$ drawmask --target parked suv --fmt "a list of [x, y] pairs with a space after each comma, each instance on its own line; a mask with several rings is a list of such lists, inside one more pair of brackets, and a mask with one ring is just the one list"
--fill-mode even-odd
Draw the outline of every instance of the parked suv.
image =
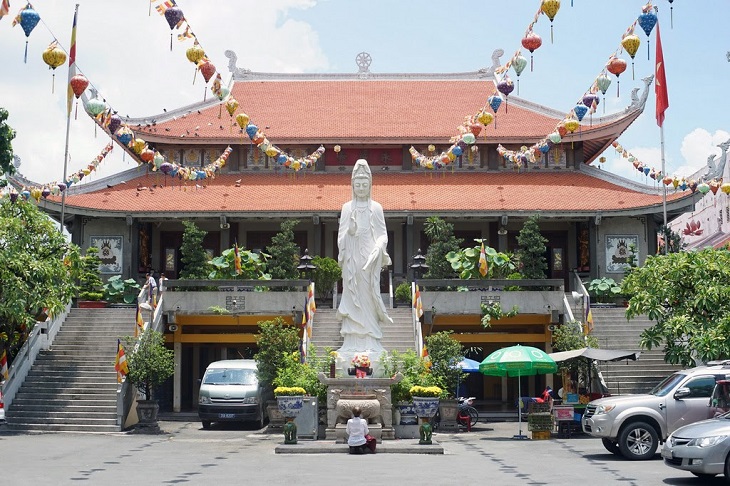
[[592, 401], [587, 406], [582, 421], [582, 427], [585, 433], [602, 439], [604, 447], [615, 455], [622, 455], [629, 460], [645, 460], [653, 457], [660, 442], [664, 442], [670, 433], [683, 426], [707, 418], [709, 411], [710, 400], [716, 381], [730, 378], [730, 360], [707, 366], [702, 366], [678, 372], [667, 377], [648, 394], [643, 394], [607, 397]]

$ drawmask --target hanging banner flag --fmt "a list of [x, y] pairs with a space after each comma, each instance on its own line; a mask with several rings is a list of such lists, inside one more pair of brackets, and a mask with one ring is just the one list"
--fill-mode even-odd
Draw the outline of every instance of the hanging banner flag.
[[124, 349], [121, 344], [118, 338], [118, 350], [115, 361], [115, 369], [117, 372], [117, 380], [120, 384], [123, 378], [129, 373], [128, 364], [127, 365]]
[[74, 94], [71, 84], [71, 80], [76, 74], [76, 38], [78, 3], [74, 14], [69, 55], [68, 84], [67, 87], [67, 116], [70, 117], [72, 109]]
[[479, 272], [482, 277], [486, 277], [486, 276], [488, 272], [487, 262], [484, 243], [482, 241], [481, 246], [479, 261]]
[[664, 121], [666, 109], [669, 107], [668, 93], [667, 88], [662, 45], [660, 35], [659, 23], [656, 24], [656, 63], [655, 84], [656, 106], [656, 117], [658, 126], [662, 127]]
[[7, 359], [7, 353], [4, 348], [0, 356], [0, 381], [7, 381], [9, 378], [9, 373]]

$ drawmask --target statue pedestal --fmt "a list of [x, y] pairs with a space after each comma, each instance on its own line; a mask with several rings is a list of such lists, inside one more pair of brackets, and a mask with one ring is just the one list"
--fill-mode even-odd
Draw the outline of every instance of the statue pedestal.
[[[392, 421], [391, 385], [400, 382], [403, 375], [397, 374], [392, 378], [362, 378], [346, 377], [330, 378], [322, 372], [318, 376], [319, 381], [327, 386], [327, 426], [324, 439], [345, 442], [344, 425], [351, 416], [351, 411], [354, 406], [358, 406], [363, 410], [362, 418], [367, 419], [371, 434], [379, 440], [391, 440], [395, 438], [395, 432]], [[379, 438], [373, 432], [380, 434]]]

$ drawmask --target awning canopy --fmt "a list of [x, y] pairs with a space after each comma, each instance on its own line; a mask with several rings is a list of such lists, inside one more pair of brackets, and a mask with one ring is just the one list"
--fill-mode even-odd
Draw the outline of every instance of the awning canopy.
[[578, 357], [582, 357], [593, 360], [602, 361], [616, 361], [626, 359], [637, 360], [642, 352], [627, 351], [625, 350], [615, 350], [591, 348], [588, 347], [579, 349], [553, 353], [548, 355], [555, 361], [558, 362]]

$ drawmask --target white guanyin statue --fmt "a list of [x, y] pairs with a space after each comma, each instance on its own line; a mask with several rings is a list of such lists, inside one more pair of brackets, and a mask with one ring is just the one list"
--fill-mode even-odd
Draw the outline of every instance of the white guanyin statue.
[[372, 175], [366, 160], [361, 159], [356, 162], [352, 172], [352, 200], [345, 203], [342, 208], [338, 233], [338, 262], [342, 270], [343, 290], [337, 313], [338, 319], [342, 320], [341, 333], [344, 339], [342, 346], [338, 351], [339, 359], [338, 366], [343, 369], [352, 368], [351, 360], [357, 354], [365, 353], [369, 356], [374, 376], [380, 376], [378, 364], [381, 356], [385, 351], [381, 343], [382, 333], [381, 325], [393, 323], [387, 312], [380, 293], [380, 277], [382, 268], [391, 264], [391, 260], [387, 252], [387, 233], [382, 206], [371, 198]]

